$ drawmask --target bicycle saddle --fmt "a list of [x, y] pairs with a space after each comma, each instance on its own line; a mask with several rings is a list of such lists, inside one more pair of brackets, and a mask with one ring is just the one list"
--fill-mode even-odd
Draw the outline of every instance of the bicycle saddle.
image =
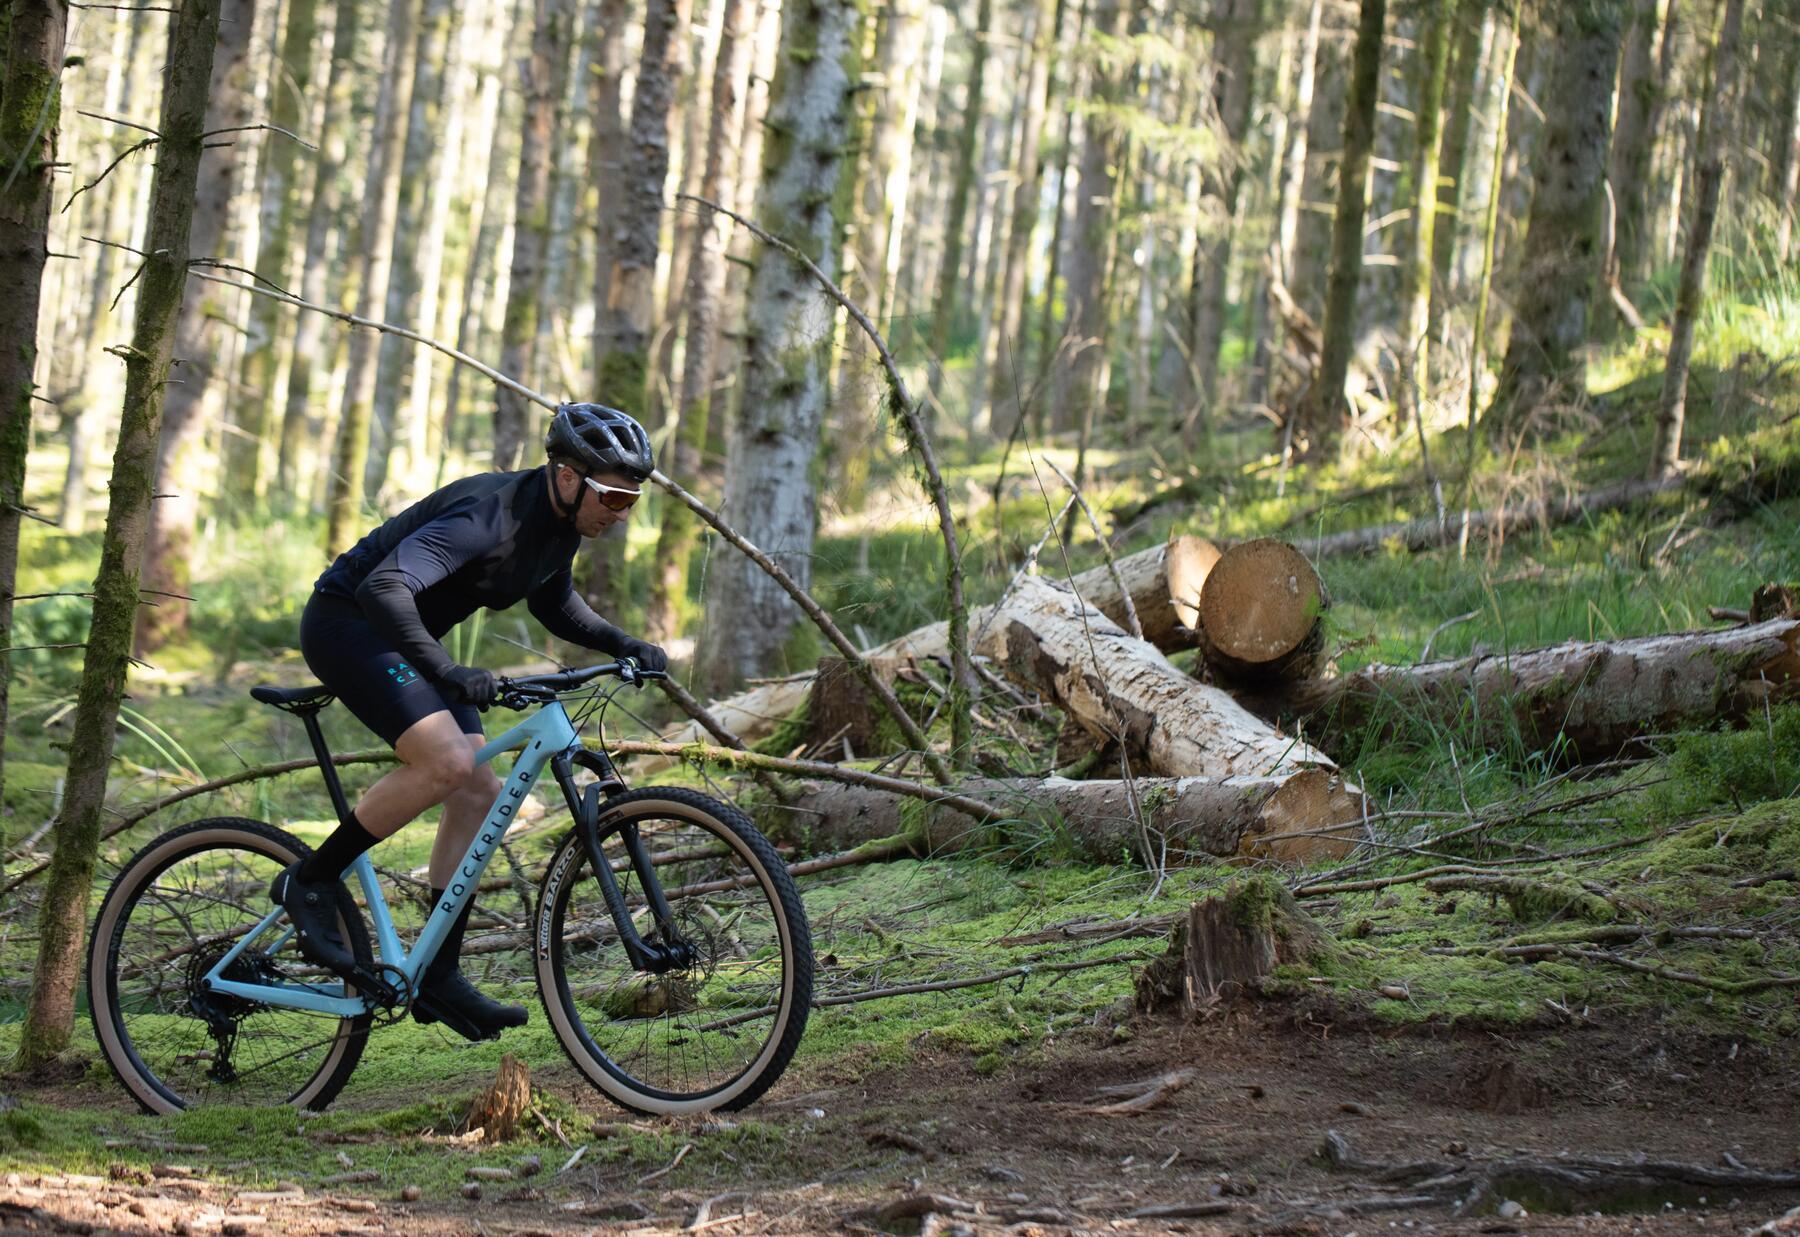
[[335, 697], [333, 692], [325, 686], [315, 684], [301, 687], [287, 688], [270, 685], [259, 685], [252, 688], [250, 694], [254, 700], [290, 711], [315, 711], [330, 703]]

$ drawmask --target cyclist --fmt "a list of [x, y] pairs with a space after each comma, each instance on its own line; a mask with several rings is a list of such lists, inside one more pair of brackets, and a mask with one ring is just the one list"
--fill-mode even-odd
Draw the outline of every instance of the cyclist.
[[[472, 759], [485, 740], [479, 715], [497, 696], [494, 674], [455, 662], [438, 641], [479, 606], [501, 611], [525, 599], [532, 613], [554, 636], [657, 671], [668, 665], [663, 649], [624, 633], [595, 614], [574, 589], [571, 562], [580, 542], [626, 520], [655, 464], [643, 427], [623, 411], [579, 402], [558, 407], [546, 435], [547, 464], [518, 472], [481, 474], [450, 483], [379, 526], [338, 558], [317, 581], [300, 623], [301, 650], [310, 669], [366, 725], [394, 748], [401, 764], [367, 789], [347, 819], [311, 854], [277, 876], [270, 895], [290, 915], [302, 953], [318, 964], [343, 973], [354, 964], [334, 928], [341, 875], [360, 855], [434, 805], [444, 805], [428, 869], [436, 907], [501, 785], [490, 769]], [[473, 899], [469, 900], [421, 979], [411, 1010], [421, 1023], [441, 1022], [469, 1039], [487, 1039], [528, 1020], [524, 1007], [499, 1003], [477, 990], [457, 964]]]

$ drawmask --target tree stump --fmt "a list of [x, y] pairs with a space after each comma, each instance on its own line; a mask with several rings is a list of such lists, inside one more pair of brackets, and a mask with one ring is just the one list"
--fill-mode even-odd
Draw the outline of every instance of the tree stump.
[[[896, 729], [893, 722], [868, 692], [866, 686], [845, 658], [824, 656], [819, 662], [808, 700], [805, 740], [809, 746], [821, 747], [817, 759], [834, 762], [842, 757], [842, 743], [847, 741], [852, 752], [860, 756], [887, 754], [894, 745], [881, 740], [882, 728]], [[872, 671], [891, 687], [907, 662], [905, 658], [868, 658]]]
[[531, 1091], [529, 1066], [511, 1054], [503, 1054], [495, 1081], [472, 1105], [468, 1119], [468, 1129], [482, 1128], [484, 1142], [497, 1143], [510, 1139], [529, 1108]]
[[1226, 550], [1207, 575], [1201, 592], [1198, 617], [1200, 642], [1206, 664], [1221, 678], [1236, 683], [1311, 677], [1320, 671], [1324, 644], [1321, 617], [1330, 602], [1323, 583], [1307, 558], [1286, 542], [1264, 538], [1243, 543]]
[[1146, 1012], [1179, 999], [1188, 1018], [1203, 1017], [1220, 1007], [1261, 990], [1261, 983], [1278, 965], [1312, 963], [1332, 953], [1334, 946], [1279, 881], [1261, 874], [1234, 885], [1221, 894], [1190, 905], [1187, 915], [1176, 923], [1168, 953], [1152, 962], [1138, 979], [1137, 1006]]

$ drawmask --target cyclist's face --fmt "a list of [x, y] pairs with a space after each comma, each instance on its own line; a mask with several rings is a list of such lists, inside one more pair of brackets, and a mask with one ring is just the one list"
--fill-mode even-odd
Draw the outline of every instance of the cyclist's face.
[[[577, 474], [565, 468], [561, 471], [570, 485], [570, 491], [565, 491], [565, 501], [576, 501], [579, 505], [575, 508], [574, 523], [579, 535], [589, 538], [597, 536], [613, 526], [629, 519], [631, 509], [615, 510], [601, 502], [602, 495], [583, 483]], [[637, 483], [616, 473], [601, 472], [594, 475], [594, 480], [605, 486], [617, 489], [638, 489]]]

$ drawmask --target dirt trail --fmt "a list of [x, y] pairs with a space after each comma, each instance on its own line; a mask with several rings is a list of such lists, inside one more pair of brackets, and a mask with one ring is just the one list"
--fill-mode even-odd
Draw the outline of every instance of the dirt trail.
[[[1509, 1214], [1458, 1215], [1448, 1203], [1394, 1207], [1418, 1187], [1382, 1182], [1374, 1166], [1426, 1160], [1458, 1165], [1572, 1155], [1800, 1172], [1800, 1045], [1686, 1037], [1651, 1024], [1420, 1033], [1334, 1025], [1326, 1015], [1262, 1012], [1196, 1026], [1139, 1023], [1128, 1040], [1084, 1031], [995, 1076], [978, 1076], [961, 1055], [866, 1071], [844, 1062], [795, 1071], [769, 1100], [731, 1122], [756, 1124], [758, 1139], [732, 1138], [718, 1122], [676, 1126], [694, 1150], [674, 1174], [637, 1158], [556, 1174], [557, 1148], [544, 1149], [545, 1173], [528, 1181], [490, 1184], [482, 1201], [428, 1199], [414, 1204], [307, 1189], [287, 1195], [245, 1193], [199, 1180], [0, 1177], [0, 1232], [248, 1233], [827, 1232], [1101, 1233], [1746, 1233], [1800, 1204], [1800, 1190], [1691, 1189], [1614, 1198], [1624, 1214], [1555, 1215], [1537, 1198], [1524, 1216]], [[1092, 1108], [1122, 1101], [1102, 1088], [1146, 1082], [1179, 1067], [1191, 1071], [1186, 1083], [1133, 1115], [1096, 1116]], [[618, 1120], [566, 1073], [545, 1068], [536, 1080], [601, 1120]], [[1363, 1163], [1354, 1171], [1333, 1170], [1319, 1150], [1334, 1129]], [[1182, 1205], [1217, 1215], [1132, 1214]]]

